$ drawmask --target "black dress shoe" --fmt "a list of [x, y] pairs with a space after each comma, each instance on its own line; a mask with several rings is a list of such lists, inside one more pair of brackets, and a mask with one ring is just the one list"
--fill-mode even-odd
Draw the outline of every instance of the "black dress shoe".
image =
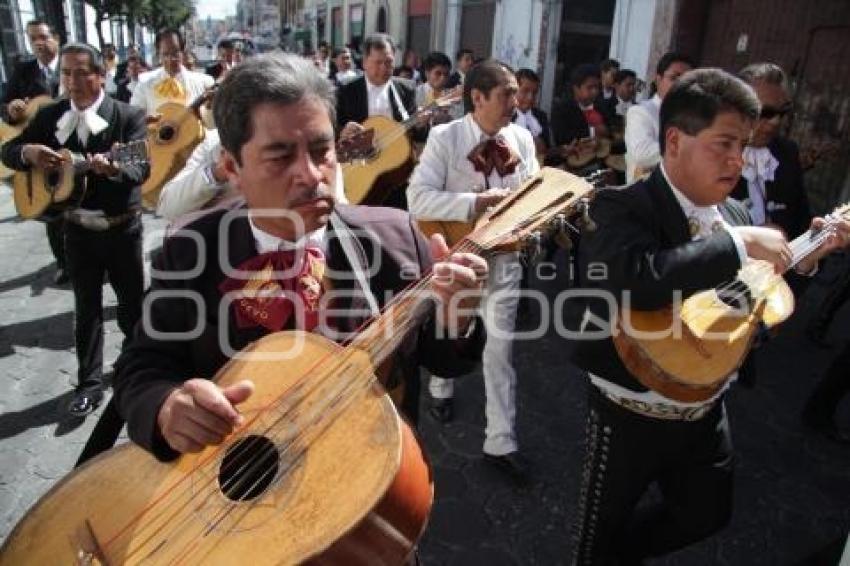
[[64, 268], [58, 268], [54, 276], [54, 284], [59, 285], [66, 285], [69, 281], [69, 276], [67, 272]]
[[530, 482], [531, 476], [531, 467], [529, 462], [518, 450], [504, 455], [497, 456], [486, 453], [483, 454], [484, 462], [510, 477], [517, 485], [526, 485]]
[[453, 398], [432, 398], [428, 412], [437, 422], [444, 423], [450, 422], [453, 418]]
[[84, 417], [96, 410], [99, 405], [102, 401], [104, 396], [103, 391], [99, 389], [90, 389], [77, 391], [68, 407], [68, 413], [74, 417]]

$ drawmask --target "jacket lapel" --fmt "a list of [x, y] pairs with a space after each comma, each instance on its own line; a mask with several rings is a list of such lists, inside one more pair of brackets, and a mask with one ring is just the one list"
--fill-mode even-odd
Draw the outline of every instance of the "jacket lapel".
[[663, 175], [659, 166], [655, 168], [648, 181], [648, 189], [660, 222], [662, 230], [670, 242], [677, 244], [689, 241], [690, 237], [687, 218]]

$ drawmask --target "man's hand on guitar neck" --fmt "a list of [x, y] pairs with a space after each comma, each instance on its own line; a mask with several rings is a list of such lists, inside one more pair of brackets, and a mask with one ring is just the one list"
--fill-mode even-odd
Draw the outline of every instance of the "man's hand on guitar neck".
[[64, 160], [64, 156], [44, 145], [38, 144], [25, 144], [22, 150], [22, 157], [24, 162], [30, 166], [48, 170], [60, 167]]
[[340, 132], [339, 140], [342, 141], [349, 139], [366, 130], [364, 126], [355, 122], [351, 121], [346, 124]]
[[87, 154], [86, 160], [94, 173], [97, 175], [107, 177], [113, 177], [119, 173], [120, 169], [107, 159], [106, 154]]
[[431, 290], [438, 298], [438, 308], [442, 309], [441, 320], [450, 336], [462, 336], [467, 328], [480, 300], [481, 291], [488, 275], [488, 263], [481, 257], [471, 253], [451, 253], [442, 235], [434, 233], [429, 242], [431, 255], [435, 262], [433, 266], [433, 277], [431, 281]]
[[496, 205], [510, 194], [510, 189], [504, 188], [493, 188], [478, 194], [475, 203], [475, 211], [476, 215], [480, 215], [489, 208]]
[[172, 391], [164, 401], [157, 415], [157, 424], [163, 437], [171, 448], [181, 453], [202, 451], [206, 446], [219, 444], [237, 427], [243, 423], [244, 417], [236, 410], [236, 405], [245, 401], [253, 393], [254, 387], [251, 381], [242, 381], [225, 388], [220, 387], [209, 380], [197, 378], [188, 380], [179, 388]]

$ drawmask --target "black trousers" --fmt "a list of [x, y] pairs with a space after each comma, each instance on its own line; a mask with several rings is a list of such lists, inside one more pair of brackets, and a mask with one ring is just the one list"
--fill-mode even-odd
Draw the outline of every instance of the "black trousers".
[[822, 379], [816, 386], [806, 404], [806, 412], [814, 419], [826, 424], [834, 423], [834, 418], [839, 405], [844, 397], [850, 395], [850, 345], [846, 345], [842, 351], [832, 363]]
[[[721, 401], [702, 419], [690, 422], [650, 418], [625, 409], [605, 398], [594, 385], [590, 385], [589, 406], [586, 428], [586, 449], [577, 520], [574, 529], [573, 564], [615, 565], [640, 564], [644, 558], [669, 553], [706, 538], [726, 525], [731, 515], [732, 499], [732, 445], [724, 406]], [[641, 497], [653, 483], [657, 483], [662, 495], [661, 503], [635, 509]]]
[[61, 216], [57, 218], [46, 222], [46, 230], [50, 247], [57, 264], [58, 269], [66, 269], [65, 244], [64, 245], [65, 234], [65, 221]]
[[118, 299], [117, 318], [119, 327], [127, 340], [140, 317], [144, 283], [141, 245], [142, 227], [140, 218], [102, 232], [91, 231], [70, 222], [66, 223], [66, 251], [67, 265], [75, 297], [75, 335], [78, 363], [78, 390], [102, 388], [103, 374], [103, 315], [102, 294], [104, 274], [107, 274]]

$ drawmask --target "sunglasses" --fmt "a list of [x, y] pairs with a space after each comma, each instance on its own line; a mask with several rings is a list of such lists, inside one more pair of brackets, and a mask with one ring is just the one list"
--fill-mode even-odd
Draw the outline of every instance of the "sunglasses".
[[768, 106], [763, 106], [760, 113], [760, 118], [763, 120], [770, 120], [778, 116], [781, 118], [788, 114], [792, 111], [792, 106], [789, 104], [779, 108]]

